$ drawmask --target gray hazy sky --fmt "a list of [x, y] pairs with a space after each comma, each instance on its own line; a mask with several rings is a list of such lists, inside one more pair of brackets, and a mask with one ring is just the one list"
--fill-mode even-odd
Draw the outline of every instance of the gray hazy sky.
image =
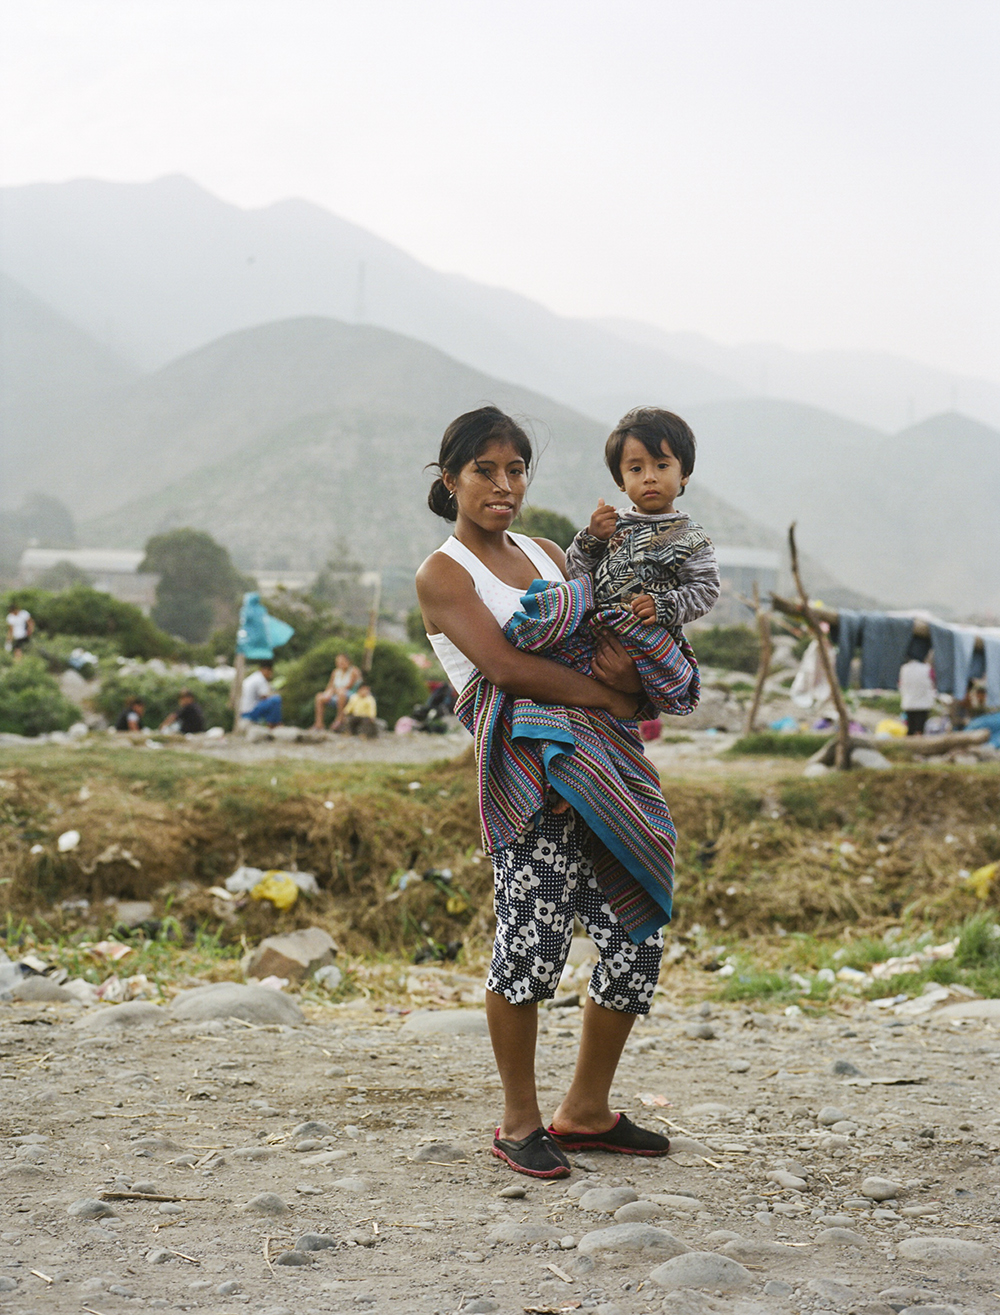
[[86, 176], [135, 181], [181, 171], [228, 200], [250, 207], [293, 195], [309, 198], [391, 240], [432, 265], [523, 292], [568, 315], [622, 315], [727, 341], [772, 340], [796, 348], [842, 347], [887, 350], [961, 372], [1000, 378], [1000, 77], [1000, 4], [993, 0], [360, 0], [0, 0], [1, 182], [11, 184]]

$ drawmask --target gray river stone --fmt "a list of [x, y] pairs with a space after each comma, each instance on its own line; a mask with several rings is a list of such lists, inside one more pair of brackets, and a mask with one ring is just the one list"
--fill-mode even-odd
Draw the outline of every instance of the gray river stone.
[[583, 1254], [591, 1255], [603, 1253], [642, 1252], [663, 1259], [669, 1259], [687, 1252], [689, 1248], [669, 1232], [641, 1223], [626, 1223], [613, 1225], [585, 1234], [578, 1243], [578, 1250]]
[[486, 1016], [482, 1010], [461, 1010], [415, 1010], [408, 1016], [400, 1029], [402, 1036], [417, 1037], [439, 1035], [457, 1035], [488, 1036]]
[[185, 1021], [200, 1021], [233, 1017], [249, 1023], [261, 1025], [278, 1024], [297, 1027], [306, 1021], [296, 1001], [280, 992], [263, 986], [226, 982], [220, 982], [179, 992], [170, 1007], [170, 1015], [175, 1019]]
[[727, 1292], [737, 1291], [748, 1286], [751, 1281], [751, 1274], [743, 1265], [729, 1257], [711, 1252], [691, 1251], [672, 1258], [652, 1271], [649, 1278], [659, 1286], [669, 1291], [685, 1288]]

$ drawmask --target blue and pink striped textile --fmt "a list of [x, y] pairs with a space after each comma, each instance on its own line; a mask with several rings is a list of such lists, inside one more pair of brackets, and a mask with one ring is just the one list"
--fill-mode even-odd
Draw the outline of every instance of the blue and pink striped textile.
[[[640, 943], [671, 919], [676, 834], [657, 774], [645, 756], [635, 721], [623, 722], [601, 710], [546, 705], [504, 693], [476, 672], [462, 691], [454, 709], [475, 739], [483, 843], [487, 853], [512, 844], [544, 805], [548, 785], [577, 810], [595, 837], [594, 869], [611, 908], [634, 943]], [[683, 634], [677, 640], [663, 627], [641, 623], [623, 608], [595, 609], [592, 580], [587, 576], [565, 583], [535, 582], [522, 598], [522, 608], [504, 628], [510, 643], [590, 675], [595, 650], [594, 629], [612, 629], [636, 665], [651, 703], [660, 711], [680, 716], [694, 711], [701, 691], [695, 654]]]

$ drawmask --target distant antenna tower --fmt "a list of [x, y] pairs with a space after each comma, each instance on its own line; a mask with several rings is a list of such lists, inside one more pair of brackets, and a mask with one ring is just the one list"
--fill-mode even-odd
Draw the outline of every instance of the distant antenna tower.
[[366, 265], [365, 261], [359, 261], [358, 268], [355, 310], [355, 323], [364, 324], [366, 320], [366, 307], [365, 303], [366, 289]]

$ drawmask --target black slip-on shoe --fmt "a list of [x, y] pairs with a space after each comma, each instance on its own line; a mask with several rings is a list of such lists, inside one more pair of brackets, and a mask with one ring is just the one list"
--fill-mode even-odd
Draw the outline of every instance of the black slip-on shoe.
[[553, 1138], [544, 1128], [540, 1127], [523, 1140], [509, 1140], [500, 1138], [498, 1127], [493, 1143], [492, 1153], [517, 1172], [540, 1179], [557, 1179], [571, 1175], [571, 1168], [565, 1155]]
[[565, 1132], [559, 1133], [550, 1125], [548, 1132], [564, 1150], [602, 1150], [608, 1152], [644, 1156], [664, 1156], [670, 1153], [670, 1142], [666, 1136], [634, 1125], [624, 1114], [619, 1114], [612, 1128], [602, 1133]]

